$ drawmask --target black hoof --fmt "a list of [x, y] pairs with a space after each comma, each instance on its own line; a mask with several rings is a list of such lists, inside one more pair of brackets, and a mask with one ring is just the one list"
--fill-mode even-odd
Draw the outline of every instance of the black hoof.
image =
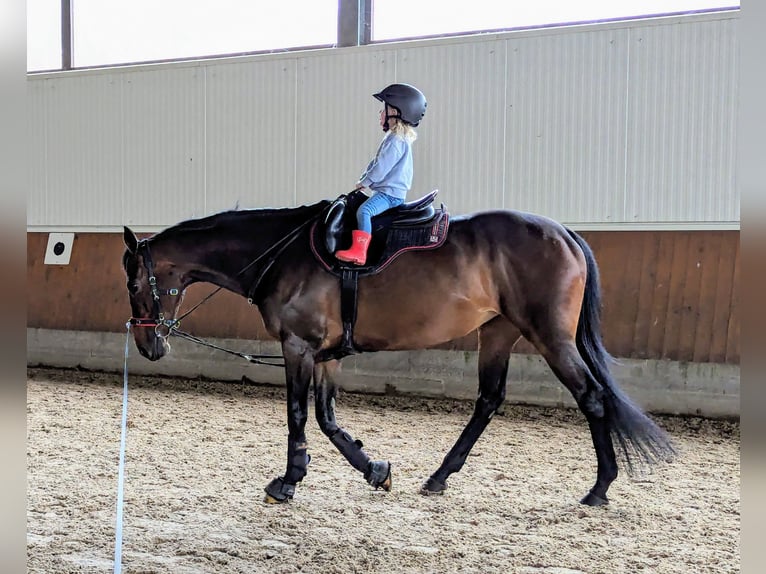
[[293, 498], [295, 491], [295, 484], [286, 484], [281, 476], [271, 481], [264, 489], [266, 495], [264, 498], [264, 502], [271, 504], [277, 504], [284, 503]]
[[604, 506], [609, 504], [609, 500], [605, 497], [603, 498], [596, 495], [591, 492], [589, 492], [586, 496], [581, 499], [580, 503], [590, 506]]
[[376, 489], [381, 488], [385, 491], [390, 491], [392, 483], [391, 476], [391, 466], [389, 462], [385, 461], [370, 461], [367, 470], [364, 474], [364, 476], [368, 483]]
[[442, 494], [446, 490], [447, 486], [446, 482], [441, 482], [431, 477], [421, 486], [420, 493], [423, 495], [427, 495]]

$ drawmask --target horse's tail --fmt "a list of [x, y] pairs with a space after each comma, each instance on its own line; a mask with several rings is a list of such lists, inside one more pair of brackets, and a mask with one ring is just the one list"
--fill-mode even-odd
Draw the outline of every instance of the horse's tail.
[[609, 365], [613, 360], [605, 348], [601, 336], [601, 291], [598, 267], [593, 252], [585, 240], [573, 231], [567, 229], [568, 233], [579, 246], [585, 256], [587, 267], [587, 276], [583, 301], [576, 333], [576, 345], [581, 355], [594, 377], [604, 388], [604, 398], [605, 414], [612, 436], [618, 447], [618, 454], [622, 454], [628, 475], [633, 475], [639, 466], [670, 460], [675, 456], [676, 452], [667, 434], [638, 407], [619, 387], [610, 372]]

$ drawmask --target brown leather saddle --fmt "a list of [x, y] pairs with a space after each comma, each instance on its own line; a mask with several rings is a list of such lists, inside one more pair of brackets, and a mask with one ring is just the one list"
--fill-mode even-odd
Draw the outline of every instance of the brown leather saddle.
[[351, 243], [351, 232], [357, 227], [356, 214], [359, 207], [368, 197], [359, 190], [340, 196], [331, 204], [324, 219], [313, 224], [310, 235], [310, 247], [316, 258], [326, 270], [340, 278], [341, 296], [341, 315], [343, 327], [343, 336], [339, 346], [321, 351], [315, 358], [316, 363], [363, 352], [353, 343], [353, 328], [356, 320], [358, 280], [360, 276], [374, 275], [384, 269], [397, 257], [404, 252], [439, 248], [445, 241], [448, 233], [449, 215], [444, 205], [434, 208], [433, 203], [437, 189], [417, 200], [400, 205], [372, 218], [372, 235], [365, 266], [358, 266], [337, 260], [334, 255], [337, 250], [345, 248]]

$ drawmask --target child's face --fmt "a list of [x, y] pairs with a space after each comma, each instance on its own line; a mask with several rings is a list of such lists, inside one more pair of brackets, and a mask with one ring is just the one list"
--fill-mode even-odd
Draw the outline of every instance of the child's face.
[[392, 117], [398, 116], [398, 111], [394, 108], [387, 106], [389, 105], [385, 105], [380, 111], [379, 116], [379, 122], [381, 127], [383, 128], [386, 121], [386, 114], [388, 111], [388, 115]]

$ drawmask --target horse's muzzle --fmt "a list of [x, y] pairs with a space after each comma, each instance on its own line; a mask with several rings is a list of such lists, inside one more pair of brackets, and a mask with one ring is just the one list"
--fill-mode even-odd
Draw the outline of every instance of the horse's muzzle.
[[142, 356], [151, 361], [157, 361], [166, 355], [169, 350], [169, 345], [165, 339], [160, 337], [155, 336], [151, 340], [148, 346], [137, 344], [137, 348]]

